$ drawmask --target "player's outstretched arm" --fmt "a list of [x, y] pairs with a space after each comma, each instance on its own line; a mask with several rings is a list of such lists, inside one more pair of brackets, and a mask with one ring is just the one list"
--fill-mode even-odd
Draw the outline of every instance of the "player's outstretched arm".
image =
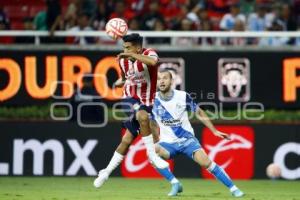
[[120, 53], [118, 56], [119, 60], [121, 58], [132, 58], [141, 62], [147, 65], [148, 66], [155, 66], [157, 64], [158, 60], [149, 56], [140, 54], [130, 53]]
[[214, 135], [221, 138], [230, 140], [230, 138], [228, 134], [217, 130], [208, 117], [205, 112], [205, 111], [200, 108], [197, 108], [196, 114], [197, 114], [200, 120], [205, 126], [211, 130]]

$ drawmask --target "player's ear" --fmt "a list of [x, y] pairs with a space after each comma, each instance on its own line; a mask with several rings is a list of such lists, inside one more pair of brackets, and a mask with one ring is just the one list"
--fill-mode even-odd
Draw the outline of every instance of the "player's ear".
[[142, 47], [138, 45], [137, 47], [136, 47], [138, 52], [142, 52]]

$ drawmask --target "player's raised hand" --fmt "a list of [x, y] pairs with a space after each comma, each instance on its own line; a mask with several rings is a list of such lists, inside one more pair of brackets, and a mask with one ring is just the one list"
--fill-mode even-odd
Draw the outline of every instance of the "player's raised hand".
[[123, 87], [123, 86], [125, 83], [125, 81], [121, 78], [117, 80], [114, 84], [115, 87]]
[[226, 133], [216, 130], [214, 133], [214, 135], [223, 139], [231, 140], [229, 139], [231, 139], [229, 135]]

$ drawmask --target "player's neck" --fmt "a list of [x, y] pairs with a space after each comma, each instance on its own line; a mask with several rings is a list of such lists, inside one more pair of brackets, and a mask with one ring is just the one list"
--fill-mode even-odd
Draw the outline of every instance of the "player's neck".
[[171, 89], [165, 92], [163, 92], [159, 91], [161, 92], [159, 93], [161, 98], [164, 100], [170, 100], [173, 96], [174, 91]]

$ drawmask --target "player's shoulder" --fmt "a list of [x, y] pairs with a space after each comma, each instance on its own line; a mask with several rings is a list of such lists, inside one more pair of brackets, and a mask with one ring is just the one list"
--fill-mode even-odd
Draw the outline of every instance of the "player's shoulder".
[[180, 101], [185, 102], [186, 101], [187, 93], [185, 91], [179, 90], [174, 89], [174, 98], [173, 99], [177, 101]]
[[156, 50], [152, 48], [144, 48], [143, 51], [143, 55], [153, 54], [153, 53], [157, 54]]
[[174, 93], [180, 96], [186, 97], [186, 96], [188, 93], [186, 91], [174, 89]]

